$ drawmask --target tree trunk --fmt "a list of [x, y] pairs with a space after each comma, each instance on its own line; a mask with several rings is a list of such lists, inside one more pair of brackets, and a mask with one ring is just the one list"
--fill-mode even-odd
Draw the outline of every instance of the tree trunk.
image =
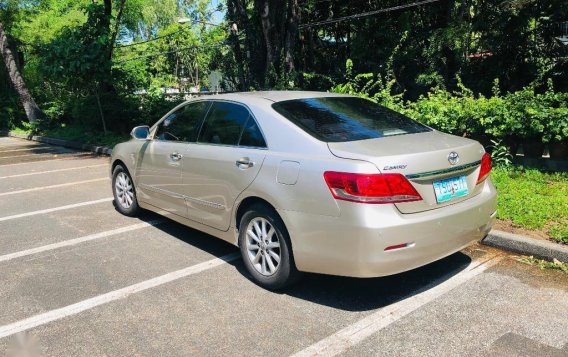
[[[245, 9], [241, 5], [237, 0], [229, 0], [227, 3], [227, 11], [229, 15], [229, 19], [231, 20], [231, 34], [229, 37], [233, 45], [239, 78], [239, 89], [244, 92], [248, 87], [248, 82], [245, 76], [245, 71], [244, 67], [246, 62], [243, 58], [243, 54], [241, 50], [241, 43], [239, 39], [239, 28], [233, 28], [233, 24], [240, 23], [244, 29], [246, 38], [250, 47], [251, 40], [248, 29], [249, 27]], [[250, 58], [246, 59], [250, 61]]]
[[25, 111], [27, 117], [30, 123], [32, 123], [44, 116], [42, 111], [37, 105], [28, 90], [18, 68], [13, 54], [8, 45], [8, 40], [3, 27], [2, 23], [0, 23], [0, 52], [3, 58], [12, 84], [19, 96]]
[[103, 132], [106, 136], [107, 132], [106, 123], [104, 115], [104, 112], [101, 104], [100, 97], [98, 89], [96, 89], [94, 94], [96, 98], [97, 104], [99, 111], [100, 116], [102, 124]]
[[288, 73], [295, 71], [294, 58], [294, 52], [297, 40], [298, 32], [299, 15], [299, 11], [298, 0], [290, 0], [288, 4], [287, 24], [285, 42], [285, 58], [286, 68]]
[[[274, 54], [273, 51], [273, 47], [274, 45], [272, 41], [271, 30], [274, 25], [271, 21], [271, 11], [275, 11], [270, 9], [270, 3], [268, 0], [258, 1], [258, 10], [261, 21], [261, 25], [265, 44], [266, 52], [264, 74], [268, 74], [270, 68], [273, 63]], [[267, 83], [263, 83], [266, 85]]]
[[113, 32], [112, 31], [109, 52], [109, 60], [112, 60], [113, 51], [115, 47], [115, 42], [119, 32], [124, 8], [125, 6], [126, 0], [121, 0], [119, 4]]

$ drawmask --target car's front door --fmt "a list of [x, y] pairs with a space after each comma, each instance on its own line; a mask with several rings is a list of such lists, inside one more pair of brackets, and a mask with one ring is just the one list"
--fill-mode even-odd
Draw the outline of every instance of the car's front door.
[[233, 206], [239, 194], [249, 186], [259, 172], [266, 154], [266, 142], [256, 121], [250, 112], [245, 106], [232, 102], [214, 101], [201, 128], [197, 143], [188, 145], [185, 153], [182, 177], [183, 185], [188, 207], [188, 215], [207, 225], [222, 230], [227, 230], [230, 225], [230, 219]]
[[185, 158], [184, 154], [190, 142], [195, 142], [201, 124], [210, 104], [210, 103], [203, 101], [186, 104], [178, 107], [159, 122], [153, 133], [152, 140], [148, 141], [139, 155], [138, 162], [138, 188], [140, 198], [147, 203], [180, 216], [187, 217], [187, 208], [182, 190], [182, 177], [181, 173]]

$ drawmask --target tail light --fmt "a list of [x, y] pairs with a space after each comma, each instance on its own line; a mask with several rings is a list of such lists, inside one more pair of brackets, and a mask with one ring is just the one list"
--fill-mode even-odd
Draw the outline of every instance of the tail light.
[[333, 196], [337, 199], [355, 202], [378, 204], [404, 202], [417, 201], [422, 200], [420, 195], [406, 178], [400, 174], [361, 174], [337, 172], [331, 172], [329, 171], [324, 173], [324, 178]]
[[490, 172], [492, 168], [492, 164], [490, 155], [488, 153], [484, 153], [482, 157], [481, 163], [480, 170], [477, 182], [476, 184], [478, 184], [482, 182], [486, 179]]

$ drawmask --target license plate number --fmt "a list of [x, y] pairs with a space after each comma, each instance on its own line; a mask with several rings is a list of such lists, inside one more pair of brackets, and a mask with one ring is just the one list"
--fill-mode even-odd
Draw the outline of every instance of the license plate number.
[[468, 189], [465, 175], [432, 182], [433, 185], [437, 202], [442, 203], [456, 198], [463, 197], [468, 195]]

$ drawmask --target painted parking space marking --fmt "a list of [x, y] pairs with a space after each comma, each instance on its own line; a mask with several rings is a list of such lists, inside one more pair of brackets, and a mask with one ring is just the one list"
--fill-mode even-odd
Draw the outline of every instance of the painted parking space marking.
[[448, 279], [444, 281], [444, 277], [437, 279], [426, 286], [424, 291], [405, 299], [387, 306], [372, 314], [323, 339], [318, 342], [295, 354], [291, 357], [324, 356], [335, 356], [345, 352], [350, 348], [354, 346], [393, 323], [421, 307], [443, 295], [480, 274], [499, 262], [502, 259], [497, 257], [484, 261], [475, 261], [469, 264], [467, 268]]
[[46, 174], [66, 171], [77, 170], [93, 168], [105, 166], [109, 165], [105, 163], [106, 164], [102, 164], [83, 166], [76, 167], [57, 169], [44, 171], [40, 171], [21, 174], [10, 175], [4, 176], [0, 176], [0, 179], [5, 179], [12, 178], [29, 176], [42, 174]]
[[75, 245], [86, 242], [104, 238], [140, 229], [148, 227], [156, 226], [165, 222], [164, 220], [152, 220], [152, 221], [135, 224], [124, 227], [81, 237], [64, 241], [43, 246], [7, 254], [0, 256], [0, 262], [4, 262], [36, 254], [61, 248]]
[[112, 197], [106, 198], [97, 200], [89, 201], [73, 204], [62, 206], [46, 209], [34, 211], [13, 215], [8, 216], [0, 217], [0, 222], [16, 219], [37, 215], [49, 213], [64, 210], [96, 204], [113, 201]]
[[147, 280], [116, 290], [81, 301], [77, 303], [36, 315], [32, 317], [11, 323], [0, 327], [0, 338], [6, 337], [21, 332], [86, 311], [101, 305], [125, 298], [133, 294], [147, 290], [161, 285], [205, 271], [238, 259], [241, 255], [237, 253], [231, 253], [218, 258], [213, 259], [175, 271]]
[[78, 181], [54, 185], [44, 186], [20, 190], [0, 193], [0, 197], [5, 196], [25, 193], [49, 189], [64, 187], [89, 183], [109, 180], [111, 179], [107, 177], [103, 177], [105, 178], [100, 178], [88, 180]]

